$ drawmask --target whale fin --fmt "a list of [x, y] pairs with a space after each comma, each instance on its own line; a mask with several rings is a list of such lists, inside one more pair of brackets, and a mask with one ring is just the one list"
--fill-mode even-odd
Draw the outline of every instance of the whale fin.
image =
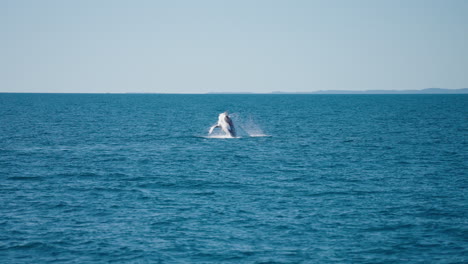
[[209, 134], [211, 134], [216, 127], [219, 127], [219, 125], [215, 125], [211, 127], [209, 131]]

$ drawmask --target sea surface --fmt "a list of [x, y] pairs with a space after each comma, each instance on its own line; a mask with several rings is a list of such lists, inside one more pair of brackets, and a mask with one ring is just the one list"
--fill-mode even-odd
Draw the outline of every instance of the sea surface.
[[[0, 263], [468, 263], [468, 95], [193, 95], [99, 94], [0, 94]], [[216, 123], [218, 114], [228, 110], [238, 131], [238, 138], [225, 138], [220, 131], [208, 136], [209, 127]]]

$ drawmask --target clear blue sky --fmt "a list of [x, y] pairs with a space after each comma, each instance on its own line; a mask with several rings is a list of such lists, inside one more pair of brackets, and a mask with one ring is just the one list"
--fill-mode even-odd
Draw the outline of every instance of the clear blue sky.
[[336, 89], [351, 90], [423, 89], [432, 87], [455, 88], [468, 87], [468, 0], [429, 0], [307, 1], [262, 1], [248, 0], [224, 1], [220, 0], [174, 1], [55, 0], [0, 0], [0, 92], [147, 92], [170, 93], [241, 92], [268, 92], [275, 91], [298, 92]]

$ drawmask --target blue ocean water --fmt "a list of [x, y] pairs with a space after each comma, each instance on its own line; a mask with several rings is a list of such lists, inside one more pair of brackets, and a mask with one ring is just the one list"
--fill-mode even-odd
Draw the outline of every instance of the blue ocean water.
[[[468, 263], [467, 137], [468, 133], [468, 95], [180, 95], [0, 94], [0, 263], [341, 263]], [[208, 128], [217, 121], [218, 113], [229, 110], [239, 133], [239, 138], [208, 137]]]

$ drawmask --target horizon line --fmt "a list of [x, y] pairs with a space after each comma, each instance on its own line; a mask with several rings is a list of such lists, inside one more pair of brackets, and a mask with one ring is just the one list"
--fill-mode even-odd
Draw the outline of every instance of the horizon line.
[[[298, 91], [294, 92], [284, 91], [256, 92], [248, 92], [244, 91], [236, 92], [218, 92], [214, 91], [208, 92], [137, 92], [28, 92], [24, 91], [12, 92], [4, 92], [0, 91], [0, 94], [123, 94], [156, 94], [179, 95], [199, 95], [222, 94], [242, 94], [277, 95], [286, 94], [309, 95], [336, 94], [347, 94], [351, 95], [356, 94], [356, 95], [363, 94], [372, 94], [376, 95], [381, 94], [468, 94], [468, 88], [424, 88], [422, 89], [386, 90], [328, 90], [306, 91]], [[460, 92], [462, 93], [455, 93]]]

